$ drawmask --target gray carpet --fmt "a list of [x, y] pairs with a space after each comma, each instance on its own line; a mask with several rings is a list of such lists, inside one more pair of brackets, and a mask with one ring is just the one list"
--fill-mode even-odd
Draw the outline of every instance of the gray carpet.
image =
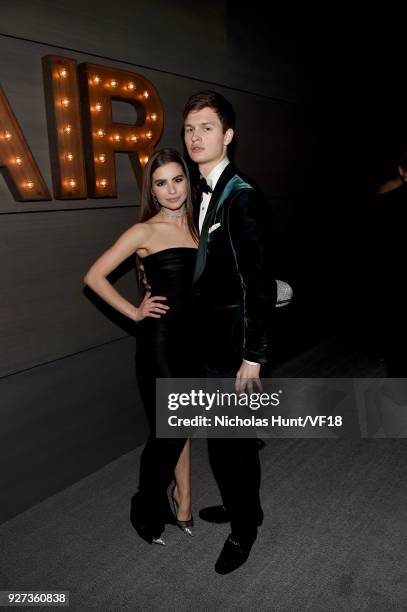
[[[151, 546], [138, 539], [128, 520], [129, 499], [134, 490], [140, 451], [136, 450], [6, 523], [0, 528], [1, 548], [1, 589], [58, 589], [70, 591], [70, 609], [76, 611], [167, 610], [334, 611], [382, 612], [407, 609], [407, 489], [405, 478], [407, 463], [407, 441], [385, 440], [346, 441], [342, 440], [280, 440], [269, 440], [261, 452], [263, 471], [262, 501], [267, 518], [248, 562], [233, 574], [223, 577], [213, 572], [213, 566], [229, 527], [225, 525], [212, 526], [196, 518], [195, 537], [191, 540], [175, 527], [167, 526], [165, 534], [167, 547]], [[204, 440], [193, 441], [193, 481], [195, 510], [216, 500], [216, 488], [208, 470]]]
[[[129, 523], [129, 503], [136, 486], [141, 448], [137, 449], [11, 520], [0, 527], [1, 556], [0, 589], [70, 590], [70, 611], [181, 611], [354, 612], [384, 612], [407, 610], [407, 440], [268, 439], [262, 452], [262, 502], [266, 517], [248, 562], [234, 573], [223, 577], [214, 573], [213, 566], [229, 530], [227, 525], [212, 525], [202, 522], [197, 515], [200, 507], [218, 502], [216, 487], [208, 467], [205, 440], [193, 440], [192, 466], [193, 504], [196, 519], [195, 538], [188, 538], [175, 526], [167, 526], [165, 533], [166, 547], [151, 546], [139, 539]], [[381, 376], [384, 365], [336, 339], [308, 351], [276, 372], [275, 376]]]

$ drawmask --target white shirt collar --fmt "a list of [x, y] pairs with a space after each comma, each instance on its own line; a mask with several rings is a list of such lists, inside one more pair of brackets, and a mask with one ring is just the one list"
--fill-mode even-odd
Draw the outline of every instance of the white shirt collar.
[[231, 161], [226, 157], [220, 161], [211, 171], [206, 178], [207, 183], [213, 191], [222, 173], [226, 167]]

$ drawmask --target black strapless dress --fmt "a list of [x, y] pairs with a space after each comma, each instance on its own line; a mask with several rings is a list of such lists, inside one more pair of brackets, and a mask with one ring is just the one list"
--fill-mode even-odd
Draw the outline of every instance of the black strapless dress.
[[159, 319], [148, 317], [138, 325], [137, 337], [136, 365], [138, 382], [151, 430], [150, 436], [143, 451], [141, 459], [138, 491], [132, 499], [131, 520], [133, 526], [142, 538], [150, 542], [153, 537], [159, 537], [163, 531], [166, 523], [175, 523], [168, 501], [167, 490], [174, 476], [174, 469], [187, 439], [167, 439], [155, 437], [155, 412], [156, 408], [155, 391], [156, 378], [187, 378], [200, 376], [193, 325], [191, 302], [191, 288], [197, 249], [185, 247], [175, 247], [162, 250], [142, 259], [152, 296], [167, 296], [166, 304], [171, 308]]

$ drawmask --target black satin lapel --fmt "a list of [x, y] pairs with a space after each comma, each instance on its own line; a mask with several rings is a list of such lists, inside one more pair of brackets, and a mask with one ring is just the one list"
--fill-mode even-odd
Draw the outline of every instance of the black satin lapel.
[[193, 279], [193, 283], [195, 283], [201, 275], [204, 269], [206, 261], [207, 243], [208, 230], [210, 226], [210, 223], [213, 211], [221, 196], [225, 187], [236, 171], [233, 165], [229, 163], [224, 170], [218, 180], [211, 197], [202, 228], [199, 241], [199, 245], [197, 254], [195, 270]]

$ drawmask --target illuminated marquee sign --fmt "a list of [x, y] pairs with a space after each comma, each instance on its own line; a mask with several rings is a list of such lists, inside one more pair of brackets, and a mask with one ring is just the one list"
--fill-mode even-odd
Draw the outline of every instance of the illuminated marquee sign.
[[7, 99], [2, 89], [0, 87], [0, 167], [11, 192], [16, 200], [23, 201], [50, 200], [51, 196], [39, 169], [34, 159], [17, 120]]
[[[117, 197], [115, 162], [115, 153], [125, 153], [129, 155], [133, 170], [140, 186], [143, 169], [161, 136], [163, 125], [163, 108], [157, 91], [147, 79], [133, 72], [87, 63], [78, 66], [75, 60], [59, 56], [44, 56], [43, 61], [44, 82], [54, 197], [58, 199], [73, 199], [107, 197]], [[4, 92], [0, 88], [0, 168], [15, 199], [21, 201], [50, 200], [51, 196]], [[112, 118], [112, 104], [114, 100], [130, 104], [135, 110], [136, 120], [135, 124], [115, 123]]]

